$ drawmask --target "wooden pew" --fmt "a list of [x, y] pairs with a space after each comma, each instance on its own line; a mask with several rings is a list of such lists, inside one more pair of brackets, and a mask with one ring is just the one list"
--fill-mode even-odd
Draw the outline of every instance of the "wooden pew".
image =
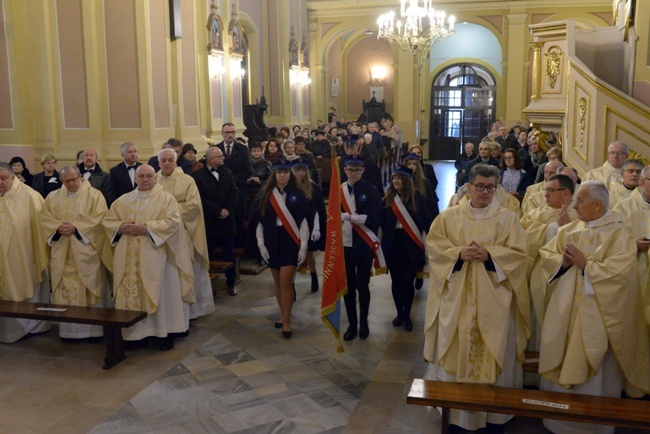
[[216, 278], [219, 274], [223, 274], [227, 270], [233, 267], [233, 262], [215, 261], [210, 261], [209, 270], [209, 274], [211, 279]]
[[147, 312], [103, 308], [71, 306], [37, 303], [5, 301], [0, 301], [0, 316], [5, 317], [30, 319], [59, 322], [96, 325], [104, 326], [104, 330], [107, 346], [103, 369], [109, 369], [126, 358], [121, 330], [125, 327], [129, 327], [146, 318]]
[[510, 414], [529, 417], [555, 419], [641, 429], [650, 429], [650, 401], [638, 400], [542, 391], [537, 390], [505, 388], [479, 384], [467, 384], [418, 379], [414, 379], [407, 400], [407, 404], [442, 407], [442, 418], [441, 433], [447, 433], [449, 421], [449, 412], [451, 408], [468, 410]]

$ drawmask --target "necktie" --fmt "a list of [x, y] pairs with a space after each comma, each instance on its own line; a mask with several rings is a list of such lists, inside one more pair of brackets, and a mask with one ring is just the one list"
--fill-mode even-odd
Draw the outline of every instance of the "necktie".
[[231, 154], [231, 145], [227, 145], [226, 150], [226, 158], [230, 158]]
[[354, 193], [354, 190], [352, 185], [348, 185], [348, 190], [351, 195], [355, 194]]

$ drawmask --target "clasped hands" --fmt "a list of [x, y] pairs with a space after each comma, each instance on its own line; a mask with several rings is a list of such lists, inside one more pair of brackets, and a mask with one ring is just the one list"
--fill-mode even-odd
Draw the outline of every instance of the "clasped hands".
[[139, 236], [143, 236], [147, 234], [147, 229], [146, 225], [142, 224], [137, 224], [134, 222], [128, 222], [121, 225], [119, 230], [122, 235]]
[[76, 227], [70, 223], [68, 222], [63, 222], [63, 224], [58, 228], [57, 232], [63, 236], [72, 236], [76, 231]]
[[488, 252], [479, 242], [472, 240], [469, 245], [462, 248], [460, 254], [460, 259], [464, 261], [475, 262], [484, 262], [488, 260], [489, 256]]
[[564, 253], [562, 259], [562, 268], [568, 268], [573, 265], [576, 265], [580, 270], [584, 270], [586, 265], [587, 260], [584, 254], [573, 244], [570, 243], [566, 245]]

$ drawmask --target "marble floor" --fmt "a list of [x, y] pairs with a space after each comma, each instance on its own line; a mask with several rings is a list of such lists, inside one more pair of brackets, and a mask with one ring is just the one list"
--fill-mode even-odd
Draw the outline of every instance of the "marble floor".
[[[338, 354], [336, 340], [320, 320], [320, 293], [310, 293], [308, 276], [298, 275], [296, 280], [297, 298], [293, 312], [293, 337], [287, 341], [273, 325], [279, 315], [272, 289], [272, 277], [268, 271], [256, 276], [243, 276], [236, 297], [227, 296], [223, 280], [214, 281], [216, 313], [192, 322], [189, 337], [177, 340], [174, 350], [162, 353], [144, 348], [127, 351], [127, 359], [110, 370], [102, 370], [104, 344], [60, 342], [56, 326], [46, 333], [29, 337], [11, 345], [0, 344], [0, 433], [394, 433], [439, 432], [440, 414], [427, 408], [406, 405], [406, 396], [412, 378], [423, 376], [426, 369], [421, 353], [423, 338], [422, 330], [428, 286], [417, 292], [413, 309], [414, 330], [410, 332], [392, 326], [393, 309], [389, 276], [374, 277], [371, 282], [370, 337], [344, 343], [344, 352]], [[453, 164], [441, 163], [436, 165], [441, 208], [453, 192]], [[547, 433], [537, 419], [516, 418], [496, 433]], [[343, 313], [342, 330], [347, 325]]]

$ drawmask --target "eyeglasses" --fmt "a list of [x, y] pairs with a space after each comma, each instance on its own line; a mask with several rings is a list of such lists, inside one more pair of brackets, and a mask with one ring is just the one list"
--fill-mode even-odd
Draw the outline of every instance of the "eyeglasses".
[[505, 158], [504, 156], [504, 160], [513, 160], [516, 158], [513, 156], [509, 156], [511, 157], [506, 156]]
[[473, 184], [471, 183], [469, 184], [473, 185], [479, 192], [483, 192], [487, 190], [490, 193], [492, 193], [496, 191], [497, 187], [496, 185]]
[[549, 195], [554, 193], [558, 191], [565, 190], [567, 189], [565, 188], [556, 188], [558, 189], [552, 188], [545, 188], [544, 191]]
[[627, 173], [630, 174], [641, 174], [642, 170], [628, 169], [624, 171]]
[[610, 151], [607, 153], [611, 156], [618, 156], [625, 155], [629, 154], [626, 152], [622, 152]]

